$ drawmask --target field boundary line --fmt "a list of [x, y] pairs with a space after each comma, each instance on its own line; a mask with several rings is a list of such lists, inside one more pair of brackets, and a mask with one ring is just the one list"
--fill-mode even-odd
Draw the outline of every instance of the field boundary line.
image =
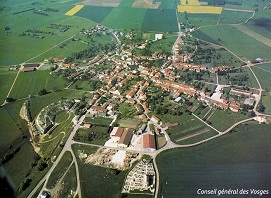
[[200, 132], [185, 136], [185, 137], [177, 139], [176, 142], [179, 142], [190, 138], [198, 136], [202, 134], [204, 134], [210, 131], [211, 130], [207, 128], [201, 131]]

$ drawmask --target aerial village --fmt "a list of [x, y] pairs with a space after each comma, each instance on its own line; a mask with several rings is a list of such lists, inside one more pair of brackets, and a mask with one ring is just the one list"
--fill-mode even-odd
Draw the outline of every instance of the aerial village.
[[[198, 89], [194, 85], [179, 81], [180, 76], [180, 72], [188, 70], [197, 73], [206, 72], [217, 75], [219, 71], [228, 71], [235, 68], [223, 65], [217, 67], [209, 68], [200, 64], [191, 63], [190, 61], [195, 53], [180, 53], [183, 46], [187, 45], [181, 36], [175, 43], [173, 49], [172, 54], [161, 54], [156, 52], [148, 56], [136, 56], [133, 52], [133, 48], [144, 49], [149, 42], [155, 42], [160, 39], [163, 39], [163, 34], [156, 34], [153, 41], [147, 40], [142, 43], [122, 44], [116, 44], [116, 49], [105, 54], [100, 53], [94, 58], [87, 60], [82, 60], [81, 64], [75, 63], [66, 63], [65, 59], [53, 58], [53, 64], [47, 60], [42, 64], [25, 64], [22, 71], [26, 72], [33, 71], [45, 66], [58, 65], [51, 73], [55, 73], [67, 70], [72, 71], [68, 77], [71, 83], [88, 75], [94, 80], [102, 82], [103, 86], [94, 92], [94, 97], [86, 99], [87, 106], [78, 111], [82, 113], [86, 113], [86, 117], [103, 117], [112, 119], [110, 135], [104, 145], [108, 148], [126, 149], [118, 152], [109, 149], [101, 151], [97, 151], [100, 156], [106, 156], [97, 161], [97, 157], [92, 157], [90, 161], [94, 160], [97, 165], [106, 166], [113, 168], [126, 169], [131, 163], [126, 164], [125, 168], [111, 164], [122, 164], [127, 160], [126, 156], [129, 151], [131, 156], [129, 162], [133, 157], [133, 152], [149, 153], [153, 153], [158, 149], [155, 136], [164, 134], [168, 127], [163, 124], [158, 114], [151, 113], [153, 108], [148, 102], [148, 90], [151, 85], [162, 89], [169, 97], [171, 101], [177, 104], [190, 99], [197, 100], [205, 106], [215, 107], [225, 110], [229, 109], [234, 112], [242, 111], [241, 104], [247, 105], [252, 107], [259, 96], [259, 92], [253, 89], [245, 90], [236, 86], [222, 85], [217, 84], [215, 90]], [[123, 192], [128, 192], [132, 190], [138, 190], [143, 191], [148, 189], [153, 193], [154, 174], [152, 164], [142, 161], [133, 168], [127, 177], [123, 188]], [[138, 126], [134, 128], [117, 126], [114, 123], [120, 115], [117, 108], [122, 103], [127, 103], [136, 108], [138, 113], [136, 117], [140, 121]], [[49, 116], [43, 115], [45, 111], [41, 112], [36, 121], [36, 128], [41, 133], [47, 132], [53, 124]], [[91, 36], [95, 33], [108, 33], [110, 30], [97, 24], [96, 28], [82, 31], [79, 33]], [[224, 97], [223, 90], [224, 87], [230, 87], [230, 95], [242, 96], [242, 100], [229, 100]], [[129, 39], [133, 38], [133, 33], [113, 32], [113, 34], [118, 40], [122, 37]], [[65, 108], [61, 103], [57, 106], [68, 111], [72, 110], [81, 101], [75, 101], [72, 103], [67, 103]], [[163, 65], [156, 67], [152, 66], [149, 61], [163, 60]], [[96, 70], [104, 63], [111, 66], [107, 69], [103, 70]], [[137, 82], [134, 85], [125, 87], [131, 79]], [[90, 128], [91, 124], [87, 123], [83, 123], [82, 128]], [[82, 153], [78, 154], [87, 160], [89, 157]], [[115, 156], [119, 156], [119, 160], [114, 161]], [[193, 107], [189, 109], [193, 114]], [[105, 158], [113, 158], [110, 160], [105, 160]], [[106, 154], [101, 155], [102, 151]]]
[[[115, 126], [110, 133], [110, 138], [105, 144], [105, 146], [114, 147], [130, 148], [133, 150], [143, 150], [152, 152], [156, 150], [155, 134], [159, 134], [165, 129], [162, 122], [159, 118], [159, 115], [147, 114], [152, 111], [152, 107], [148, 104], [146, 91], [152, 83], [155, 87], [159, 87], [170, 94], [172, 101], [178, 103], [185, 99], [189, 99], [193, 98], [199, 101], [206, 106], [216, 107], [224, 110], [229, 109], [234, 112], [239, 112], [241, 109], [241, 101], [231, 101], [226, 99], [223, 95], [223, 87], [230, 87], [227, 85], [217, 85], [215, 90], [212, 92], [201, 89], [196, 89], [193, 85], [178, 81], [180, 75], [177, 71], [189, 70], [198, 73], [205, 71], [216, 74], [220, 71], [227, 71], [235, 68], [228, 66], [221, 66], [210, 68], [197, 64], [190, 63], [189, 60], [193, 57], [193, 53], [180, 53], [181, 49], [186, 43], [181, 37], [176, 41], [173, 48], [172, 55], [155, 53], [149, 56], [137, 56], [133, 54], [133, 48], [143, 49], [149, 42], [155, 42], [160, 39], [163, 39], [163, 34], [156, 34], [154, 41], [147, 40], [143, 43], [116, 45], [116, 49], [106, 54], [99, 54], [91, 60], [82, 60], [82, 65], [75, 63], [65, 63], [65, 59], [53, 58], [53, 62], [59, 66], [53, 72], [69, 69], [74, 72], [69, 75], [71, 83], [80, 78], [88, 74], [92, 76], [92, 79], [102, 82], [105, 85], [96, 90], [93, 98], [87, 100], [87, 104], [90, 108], [88, 115], [94, 117], [108, 117], [113, 119], [113, 123], [118, 118], [117, 107], [120, 103], [128, 103], [135, 107], [140, 114], [137, 117], [144, 123], [135, 130], [130, 128], [123, 128]], [[245, 96], [242, 103], [246, 105], [253, 106], [259, 95], [258, 91], [253, 89], [245, 90], [231, 85], [230, 94], [240, 96]], [[83, 30], [79, 33], [90, 36], [94, 33], [104, 33], [108, 34], [109, 30], [101, 25], [97, 25], [96, 27], [88, 30]], [[34, 71], [42, 67], [50, 66], [47, 59], [44, 64], [25, 64], [22, 70], [25, 72]], [[113, 34], [117, 39], [123, 37], [127, 39], [133, 39], [133, 33], [113, 32]], [[119, 90], [132, 79], [136, 80], [136, 84], [127, 90]], [[154, 67], [148, 62], [160, 59], [164, 61], [161, 67]], [[97, 72], [95, 69], [105, 62], [111, 68]], [[38, 116], [39, 121], [35, 122], [39, 131], [45, 131], [41, 128], [41, 124], [40, 116]], [[99, 95], [108, 99], [100, 103]], [[115, 99], [121, 102], [118, 104], [111, 102]], [[149, 128], [152, 123], [155, 127], [154, 131]], [[86, 124], [83, 126], [89, 128], [91, 124]], [[74, 103], [69, 105], [74, 109]], [[87, 108], [80, 110], [86, 112]], [[132, 70], [131, 66], [137, 66]]]

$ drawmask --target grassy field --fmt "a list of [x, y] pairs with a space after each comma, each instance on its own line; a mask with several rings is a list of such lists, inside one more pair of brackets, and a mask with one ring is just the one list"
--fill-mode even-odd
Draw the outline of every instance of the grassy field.
[[133, 118], [135, 114], [136, 110], [135, 107], [128, 103], [122, 103], [118, 108], [118, 109], [121, 114], [121, 118]]
[[265, 111], [264, 112], [268, 114], [271, 114], [271, 92], [263, 92], [262, 97], [262, 102], [265, 108]]
[[48, 180], [47, 185], [46, 187], [49, 188], [49, 189], [54, 187], [62, 176], [63, 176], [65, 172], [72, 162], [72, 156], [70, 152], [66, 151], [62, 157], [60, 161], [54, 170], [51, 174]]
[[261, 85], [263, 89], [268, 90], [270, 91], [271, 89], [271, 80], [270, 82], [271, 72], [269, 71], [264, 69], [260, 66], [255, 66], [257, 67], [252, 67], [253, 70], [255, 74], [259, 80]]
[[98, 23], [101, 23], [105, 18], [114, 8], [112, 7], [105, 7], [89, 6], [85, 6], [75, 15], [78, 16], [83, 17], [89, 19]]
[[118, 123], [120, 127], [136, 129], [140, 123], [140, 121], [132, 119], [122, 119], [117, 122]]
[[32, 72], [21, 72], [18, 77], [14, 86], [10, 94], [10, 97], [15, 98], [20, 98], [27, 97], [30, 95], [34, 95], [38, 94], [39, 91], [45, 88], [48, 91], [54, 91], [58, 89], [63, 89], [66, 85], [67, 87], [68, 83], [65, 79], [61, 78], [56, 78], [47, 71], [34, 71]]
[[91, 144], [104, 145], [105, 143], [109, 138], [109, 127], [101, 126], [92, 126], [91, 128], [87, 129], [79, 129], [76, 134], [74, 138], [77, 141], [81, 141], [91, 143]]
[[0, 103], [2, 104], [6, 98], [7, 95], [9, 90], [11, 87], [16, 76], [18, 71], [9, 71], [8, 68], [0, 68], [0, 85], [1, 83], [0, 90], [1, 93], [0, 98]]
[[258, 33], [267, 38], [271, 39], [271, 33], [270, 35], [271, 30], [270, 25], [270, 9], [266, 9], [260, 12], [255, 13], [255, 16], [250, 20], [249, 21], [246, 25], [246, 27], [247, 27], [253, 31]]
[[227, 48], [234, 53], [243, 59], [252, 61], [259, 57], [264, 59], [266, 60], [270, 60], [270, 58], [269, 54], [271, 53], [271, 49], [267, 46], [259, 42], [253, 38], [243, 33], [234, 27], [232, 26], [222, 25], [224, 26], [212, 26], [204, 27], [194, 32], [193, 35], [201, 39], [205, 40], [209, 42], [217, 43]]
[[36, 96], [30, 99], [30, 110], [33, 118], [37, 116], [37, 115], [41, 110], [43, 108], [54, 102], [61, 101], [59, 100], [74, 99], [81, 99], [85, 92], [80, 90], [61, 90], [63, 91], [58, 91], [41, 96]]
[[[127, 171], [122, 171], [118, 174], [112, 174], [112, 173], [108, 171], [111, 169], [90, 165], [91, 164], [86, 164], [81, 160], [77, 157], [78, 164], [79, 165], [80, 179], [82, 191], [82, 197], [98, 197], [102, 198], [104, 197], [119, 198], [121, 195], [121, 191], [124, 180], [127, 173]], [[73, 150], [77, 156], [78, 150], [84, 150], [84, 153], [90, 154], [96, 151], [97, 149], [98, 148], [94, 147], [79, 145], [73, 145]], [[110, 188], [103, 188], [106, 182], [106, 186], [110, 186]]]
[[172, 141], [178, 144], [182, 144], [193, 143], [207, 138], [216, 135], [217, 133], [215, 132], [193, 116], [192, 115], [190, 116], [183, 116], [184, 119], [183, 119], [181, 123], [180, 121], [178, 126], [173, 127], [167, 130], [167, 132], [169, 135]]
[[66, 175], [63, 180], [62, 187], [62, 188], [58, 195], [61, 198], [66, 198], [67, 196], [67, 195], [71, 194], [71, 191], [75, 192], [77, 187], [76, 174], [76, 172], [75, 165], [73, 164], [68, 171]]
[[149, 31], [168, 32], [177, 32], [178, 30], [177, 19], [175, 10], [169, 9], [162, 10], [158, 9], [159, 10], [150, 9], [148, 10], [147, 10], [141, 29], [144, 31]]
[[[28, 61], [55, 46], [79, 32], [83, 27], [88, 28], [89, 23], [88, 20], [76, 17], [65, 16], [61, 11], [65, 10], [67, 11], [75, 2], [62, 3], [56, 2], [47, 2], [34, 4], [30, 1], [24, 3], [12, 4], [9, 2], [4, 2], [2, 6], [7, 6], [0, 15], [1, 16], [0, 27], [2, 29], [8, 29], [5, 31], [1, 31], [0, 34], [1, 39], [0, 56], [0, 65], [3, 66], [20, 63]], [[70, 27], [66, 32], [62, 32], [58, 29], [47, 28], [52, 24], [65, 24], [67, 21]], [[23, 33], [28, 34], [26, 31], [30, 29], [40, 31], [23, 36], [19, 36]], [[58, 11], [47, 11], [41, 12], [39, 11], [41, 7], [53, 9]], [[76, 51], [76, 48], [71, 48], [70, 51]], [[43, 60], [45, 56], [41, 56], [41, 60]], [[41, 36], [44, 38], [37, 38]]]
[[84, 122], [89, 123], [96, 125], [98, 125], [109, 126], [112, 121], [112, 120], [111, 118], [97, 117], [93, 118], [89, 117], [86, 117], [84, 121]]
[[[221, 131], [225, 131], [227, 129], [235, 123], [237, 122], [248, 118], [249, 117], [240, 113], [236, 113], [229, 110], [226, 110], [226, 111], [218, 109], [219, 110], [216, 110], [212, 117], [208, 120], [212, 123], [211, 125], [215, 128]], [[221, 119], [222, 118], [224, 119]]]
[[18, 102], [12, 103], [0, 108], [0, 117], [1, 121], [0, 136], [0, 153], [2, 158], [7, 151], [8, 151], [8, 147], [13, 144], [13, 147], [17, 147], [24, 143], [28, 141], [24, 138], [21, 137], [24, 135], [28, 136], [28, 130], [26, 121], [22, 120], [19, 114], [19, 113], [24, 101], [20, 101]]
[[184, 149], [175, 149], [164, 152], [158, 155], [157, 160], [160, 177], [160, 182], [159, 197], [200, 197], [197, 194], [197, 189], [238, 189], [247, 189], [251, 188], [258, 189], [269, 189], [270, 176], [269, 178], [271, 158], [270, 145], [269, 139], [271, 138], [269, 125], [241, 125], [236, 133], [232, 133], [198, 146]]
[[209, 14], [194, 14], [188, 13], [185, 15], [184, 13], [178, 13], [178, 17], [180, 22], [186, 23], [186, 16], [188, 17], [188, 20], [191, 25], [198, 27], [208, 25], [213, 25], [217, 24], [218, 18], [219, 20], [219, 15]]
[[235, 24], [244, 23], [247, 19], [251, 17], [253, 13], [249, 12], [238, 12], [226, 10], [223, 10], [220, 16], [219, 23], [222, 24]]

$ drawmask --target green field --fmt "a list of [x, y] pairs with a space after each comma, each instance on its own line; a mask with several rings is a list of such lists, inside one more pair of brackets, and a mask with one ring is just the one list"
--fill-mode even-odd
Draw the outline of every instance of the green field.
[[183, 115], [184, 116], [180, 116], [182, 121], [180, 122], [179, 120], [179, 125], [174, 127], [169, 128], [167, 131], [172, 141], [178, 144], [185, 144], [198, 142], [198, 141], [206, 139], [215, 135], [218, 133], [214, 131], [208, 127], [203, 123], [193, 116]]
[[[75, 2], [76, 1], [64, 3], [54, 2], [32, 3], [35, 1], [30, 1], [18, 3], [10, 2], [5, 1], [2, 5], [6, 7], [0, 14], [1, 18], [0, 25], [1, 30], [7, 29], [7, 31], [1, 31], [0, 34], [1, 39], [0, 56], [0, 65], [2, 66], [14, 64], [18, 64], [24, 62], [31, 61], [34, 57], [38, 56], [41, 58], [35, 60], [41, 61], [46, 57], [41, 54], [55, 47], [54, 52], [59, 53], [58, 45], [65, 40], [67, 40], [72, 36], [79, 33], [80, 29], [91, 27], [92, 23], [88, 20], [77, 17], [69, 17], [60, 12], [65, 11], [72, 7]], [[48, 28], [51, 24], [70, 25], [70, 28], [66, 31], [62, 32], [58, 29]], [[48, 8], [58, 10], [56, 11], [45, 11], [41, 14], [37, 14], [41, 8]], [[75, 52], [78, 47], [71, 47], [67, 53]], [[42, 32], [30, 33], [25, 31], [30, 29], [37, 31], [44, 31]], [[23, 33], [30, 34], [23, 36], [19, 36]], [[36, 38], [41, 36], [44, 38]]]
[[[256, 66], [252, 67], [252, 68], [255, 74], [259, 80], [262, 87], [264, 89], [267, 91], [270, 91], [271, 89], [271, 80], [270, 82], [271, 72], [269, 71], [264, 69], [264, 65], [262, 69], [262, 67], [263, 66]], [[270, 67], [270, 64], [269, 65]]]
[[262, 97], [262, 102], [265, 108], [264, 112], [268, 114], [271, 114], [271, 92], [263, 92]]
[[168, 32], [178, 32], [178, 27], [177, 22], [176, 11], [171, 9], [159, 10], [161, 9], [156, 10], [152, 9], [148, 9], [150, 10], [147, 10], [141, 29], [144, 31], [149, 31]]
[[206, 41], [222, 45], [237, 55], [244, 60], [248, 60], [252, 61], [259, 57], [264, 59], [266, 60], [270, 60], [270, 57], [271, 49], [267, 46], [262, 43], [259, 42], [253, 38], [248, 36], [237, 29], [235, 27], [226, 25], [221, 25], [219, 26], [213, 26], [203, 27], [193, 33], [194, 36], [200, 39], [206, 40]]
[[[84, 161], [80, 160], [76, 154], [79, 167], [81, 187], [82, 191], [82, 197], [99, 197], [104, 198], [102, 197], [119, 198], [121, 195], [121, 191], [124, 180], [127, 173], [127, 171], [122, 171], [121, 170], [119, 174], [112, 173], [109, 168], [104, 168], [84, 163]], [[73, 145], [73, 149], [74, 153], [78, 154], [78, 150], [84, 150], [84, 153], [90, 154], [95, 152], [98, 148], [94, 147], [80, 145]], [[110, 188], [104, 188], [105, 184], [107, 185], [105, 186], [110, 186]]]
[[72, 99], [81, 99], [85, 93], [84, 91], [78, 90], [71, 90], [67, 89], [67, 90], [58, 91], [54, 92], [41, 96], [36, 96], [30, 99], [30, 110], [33, 118], [35, 118], [40, 111], [46, 106], [54, 102], [57, 102], [61, 100]]
[[51, 174], [48, 180], [47, 185], [46, 187], [49, 188], [49, 189], [54, 187], [62, 176], [63, 176], [67, 169], [73, 161], [72, 156], [70, 152], [66, 151], [62, 157], [60, 161], [54, 170]]
[[1, 83], [0, 90], [1, 93], [0, 98], [0, 103], [2, 104], [6, 98], [7, 95], [13, 83], [18, 71], [9, 71], [8, 68], [0, 68], [0, 85]]
[[269, 189], [271, 154], [270, 150], [271, 148], [269, 139], [271, 138], [270, 125], [259, 125], [243, 125], [236, 130], [239, 132], [232, 133], [198, 146], [184, 149], [175, 149], [164, 152], [158, 155], [157, 160], [160, 177], [160, 182], [159, 197], [200, 197], [197, 193], [197, 189], [238, 189], [248, 189], [252, 188], [257, 189]]
[[187, 22], [186, 17], [188, 18], [188, 22], [192, 25], [198, 27], [204, 26], [207, 25], [216, 25], [219, 18], [219, 15], [213, 14], [196, 14], [186, 13], [188, 14], [182, 13], [178, 13], [178, 15], [179, 21], [186, 25]]
[[101, 23], [106, 16], [115, 8], [111, 7], [106, 7], [88, 6], [84, 6], [80, 11], [76, 13], [76, 17], [77, 16], [83, 17], [89, 19], [98, 23]]
[[211, 125], [215, 128], [220, 131], [224, 131], [237, 122], [248, 118], [249, 117], [240, 113], [236, 113], [229, 110], [224, 111], [224, 110], [217, 109], [210, 119], [208, 120], [212, 123]]
[[30, 95], [34, 95], [38, 94], [39, 91], [45, 88], [48, 91], [54, 91], [58, 89], [63, 89], [66, 85], [67, 87], [68, 83], [65, 79], [61, 78], [62, 77], [57, 78], [49, 73], [49, 71], [34, 71], [32, 72], [21, 72], [18, 77], [14, 86], [10, 94], [10, 97], [18, 99], [19, 98], [27, 97]]
[[93, 118], [89, 117], [86, 117], [84, 121], [84, 122], [89, 123], [96, 125], [98, 125], [109, 126], [112, 121], [112, 120], [111, 118], [97, 117]]
[[247, 19], [251, 17], [253, 13], [249, 12], [240, 12], [224, 10], [223, 11], [220, 16], [219, 23], [222, 24], [235, 24], [244, 23]]

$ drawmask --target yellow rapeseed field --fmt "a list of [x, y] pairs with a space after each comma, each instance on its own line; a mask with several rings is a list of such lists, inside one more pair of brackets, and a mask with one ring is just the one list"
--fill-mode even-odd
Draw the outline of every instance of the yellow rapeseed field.
[[83, 5], [76, 5], [76, 6], [72, 8], [72, 9], [65, 13], [65, 14], [69, 16], [73, 16], [75, 14], [85, 6]]
[[181, 5], [186, 5], [186, 0], [181, 0], [180, 3], [181, 1]]
[[223, 8], [222, 7], [208, 6], [194, 6], [187, 5], [183, 6], [178, 6], [178, 12], [184, 12], [198, 14], [221, 14]]
[[193, 6], [191, 5], [196, 6], [200, 6], [200, 4], [198, 0], [188, 0], [188, 5], [190, 5]]

